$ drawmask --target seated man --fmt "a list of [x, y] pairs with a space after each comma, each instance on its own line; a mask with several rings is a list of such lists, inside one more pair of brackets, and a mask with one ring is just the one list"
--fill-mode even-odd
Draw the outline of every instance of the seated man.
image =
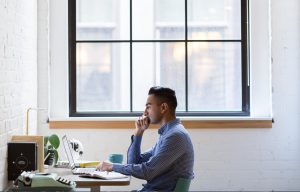
[[[177, 180], [180, 178], [192, 179], [194, 176], [193, 172], [194, 156], [193, 146], [189, 135], [187, 131], [176, 116], [177, 99], [175, 93], [172, 89], [161, 87], [152, 87], [149, 91], [145, 110], [143, 116], [138, 118], [135, 124], [135, 131], [131, 138], [132, 141], [128, 151], [128, 164], [123, 165], [115, 163], [104, 162], [98, 165], [97, 168], [106, 171], [113, 171], [147, 180], [147, 182], [140, 191], [171, 191], [175, 188]], [[158, 131], [160, 137], [154, 146], [146, 152], [141, 154], [140, 146], [144, 131], [148, 128], [150, 123], [153, 124], [158, 124], [160, 127]]]

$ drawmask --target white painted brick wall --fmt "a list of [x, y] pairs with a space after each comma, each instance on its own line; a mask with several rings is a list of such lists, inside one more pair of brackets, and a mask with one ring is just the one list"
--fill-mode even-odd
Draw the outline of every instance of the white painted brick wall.
[[[12, 135], [19, 134], [24, 134], [26, 109], [29, 107], [36, 107], [37, 103], [37, 0], [0, 0], [0, 191], [4, 190], [9, 184], [7, 180], [7, 142], [10, 141]], [[36, 115], [31, 115], [30, 120], [30, 134], [36, 134]]]

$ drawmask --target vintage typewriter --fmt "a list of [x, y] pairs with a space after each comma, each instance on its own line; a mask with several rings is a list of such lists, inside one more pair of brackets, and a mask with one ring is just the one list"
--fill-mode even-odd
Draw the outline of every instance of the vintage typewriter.
[[75, 187], [76, 187], [76, 183], [74, 182], [59, 176], [55, 173], [41, 173], [27, 172], [25, 171], [21, 173], [21, 174], [17, 179], [14, 184], [12, 191], [74, 191]]

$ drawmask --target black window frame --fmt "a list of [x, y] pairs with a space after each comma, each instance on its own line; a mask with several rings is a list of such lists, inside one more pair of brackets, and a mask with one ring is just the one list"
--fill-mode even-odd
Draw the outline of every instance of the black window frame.
[[[241, 0], [241, 40], [188, 40], [187, 1], [189, 0], [185, 0], [185, 40], [132, 40], [132, 0], [130, 0], [130, 40], [115, 40], [85, 41], [76, 40], [76, 0], [68, 0], [68, 51], [69, 65], [68, 63], [69, 71], [69, 117], [124, 117], [139, 116], [142, 112], [136, 112], [132, 110], [132, 43], [135, 42], [185, 42], [185, 78], [186, 112], [176, 112], [177, 116], [246, 116], [250, 116], [250, 69], [249, 33], [249, 0]], [[76, 110], [77, 106], [76, 101], [76, 51], [76, 44], [79, 42], [87, 43], [86, 42], [94, 43], [99, 42], [113, 43], [111, 42], [130, 42], [130, 112], [79, 112]], [[241, 65], [242, 105], [242, 111], [208, 111], [190, 112], [187, 110], [188, 104], [188, 96], [187, 98], [188, 90], [188, 59], [187, 52], [188, 42], [241, 42]]]

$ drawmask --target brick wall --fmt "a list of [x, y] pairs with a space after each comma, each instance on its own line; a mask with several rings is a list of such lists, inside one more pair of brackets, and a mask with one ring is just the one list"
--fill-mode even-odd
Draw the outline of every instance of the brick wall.
[[[12, 135], [19, 134], [24, 134], [26, 109], [29, 107], [37, 107], [37, 0], [0, 0], [0, 191], [4, 190], [10, 183], [7, 182], [7, 142], [10, 141]], [[30, 114], [29, 129], [30, 127], [30, 134], [36, 134], [36, 112], [32, 111]]]

